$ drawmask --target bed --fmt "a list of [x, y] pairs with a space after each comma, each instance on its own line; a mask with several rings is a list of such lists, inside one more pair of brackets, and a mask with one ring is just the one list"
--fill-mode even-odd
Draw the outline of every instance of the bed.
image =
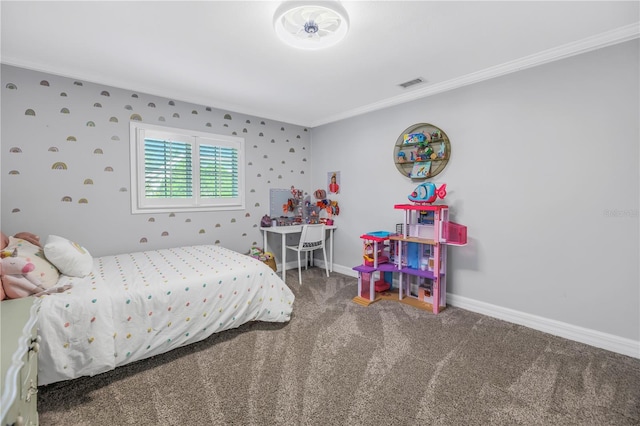
[[40, 348], [38, 359], [38, 385], [45, 385], [60, 381], [99, 374], [129, 363], [151, 357], [206, 338], [214, 333], [234, 328], [251, 321], [286, 322], [291, 318], [294, 294], [269, 266], [251, 257], [214, 245], [199, 245], [92, 258], [91, 272], [85, 277], [60, 276], [56, 287], [71, 286], [63, 292], [40, 296], [39, 322]]

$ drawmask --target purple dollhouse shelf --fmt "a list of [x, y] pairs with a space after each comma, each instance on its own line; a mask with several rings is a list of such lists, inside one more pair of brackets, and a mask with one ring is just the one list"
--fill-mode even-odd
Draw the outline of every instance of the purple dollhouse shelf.
[[[404, 267], [406, 268], [402, 268], [398, 271], [400, 272], [424, 278], [433, 280], [435, 277], [434, 271], [416, 269], [414, 268], [410, 268]], [[441, 276], [445, 275], [441, 272]]]
[[377, 270], [375, 267], [371, 266], [364, 265], [360, 265], [358, 266], [352, 268], [352, 269], [358, 272], [365, 273], [371, 273], [376, 271]]
[[398, 272], [398, 270], [397, 266], [393, 263], [384, 263], [378, 265], [378, 270], [384, 272]]

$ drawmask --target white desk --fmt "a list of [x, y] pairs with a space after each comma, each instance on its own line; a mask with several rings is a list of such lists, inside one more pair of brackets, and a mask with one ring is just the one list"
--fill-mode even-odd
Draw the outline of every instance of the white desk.
[[[280, 234], [282, 241], [282, 250], [281, 265], [282, 279], [286, 282], [285, 278], [286, 276], [286, 254], [287, 250], [286, 245], [286, 236], [289, 234], [302, 233], [302, 225], [293, 225], [291, 226], [262, 227], [259, 229], [263, 232], [264, 246], [264, 251], [267, 251], [267, 239], [268, 233]], [[329, 231], [329, 270], [333, 273], [333, 236], [334, 230], [338, 228], [334, 225], [328, 226], [326, 224], [325, 229]]]

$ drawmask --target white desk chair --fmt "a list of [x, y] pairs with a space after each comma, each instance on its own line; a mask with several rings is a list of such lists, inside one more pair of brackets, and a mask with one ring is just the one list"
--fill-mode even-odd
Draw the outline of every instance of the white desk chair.
[[303, 225], [299, 243], [294, 246], [286, 246], [287, 248], [297, 252], [298, 262], [299, 284], [302, 284], [301, 273], [301, 252], [305, 252], [305, 270], [308, 268], [308, 257], [309, 253], [319, 249], [322, 249], [326, 274], [328, 278], [329, 276], [328, 264], [327, 260], [325, 244], [325, 225], [321, 224], [313, 225], [308, 224]]

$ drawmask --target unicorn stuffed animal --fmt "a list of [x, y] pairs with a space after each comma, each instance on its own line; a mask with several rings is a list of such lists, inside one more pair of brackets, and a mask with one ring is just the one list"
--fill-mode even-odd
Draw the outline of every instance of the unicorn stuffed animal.
[[35, 270], [35, 265], [26, 258], [18, 256], [17, 249], [14, 249], [8, 256], [4, 257], [0, 260], [0, 278], [4, 292], [8, 298], [13, 299], [34, 295], [35, 296], [63, 291], [71, 286], [66, 286], [48, 289], [44, 287], [39, 278], [31, 272]]

